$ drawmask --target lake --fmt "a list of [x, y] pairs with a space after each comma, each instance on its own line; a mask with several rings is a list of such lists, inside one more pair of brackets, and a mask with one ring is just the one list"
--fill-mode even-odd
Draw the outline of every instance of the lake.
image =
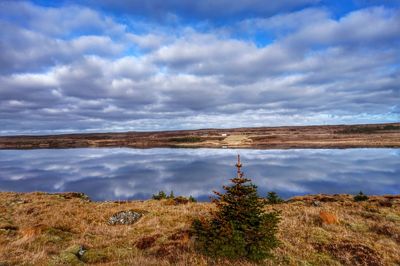
[[192, 195], [200, 201], [208, 200], [213, 190], [221, 190], [222, 185], [229, 183], [229, 178], [235, 177], [236, 171], [235, 166], [237, 153], [241, 155], [245, 176], [252, 179], [258, 187], [261, 196], [265, 196], [268, 191], [275, 191], [285, 198], [297, 195], [324, 193], [356, 193], [361, 190], [368, 194], [400, 194], [400, 149], [305, 149], [283, 150], [223, 149], [177, 149], [161, 148], [151, 149], [107, 148], [86, 148], [82, 149], [5, 150], [0, 150], [0, 191], [30, 192], [35, 191], [56, 192], [73, 191], [86, 193], [94, 200], [110, 200], [147, 199], [160, 190], [168, 192], [173, 190], [176, 195]]

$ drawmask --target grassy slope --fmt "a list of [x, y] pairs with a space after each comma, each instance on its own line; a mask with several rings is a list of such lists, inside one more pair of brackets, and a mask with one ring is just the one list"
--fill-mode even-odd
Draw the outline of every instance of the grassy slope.
[[[206, 265], [210, 260], [194, 252], [192, 239], [187, 234], [192, 218], [209, 215], [214, 205], [207, 203], [191, 203], [184, 205], [172, 205], [170, 201], [165, 201], [100, 202], [90, 202], [80, 198], [42, 193], [0, 193], [0, 265], [59, 265], [63, 263], [70, 265], [82, 262], [66, 251], [77, 245], [83, 245], [89, 249], [84, 259], [89, 264], [108, 265]], [[280, 224], [279, 238], [282, 244], [275, 252], [275, 258], [266, 261], [265, 265], [340, 265], [357, 254], [361, 259], [368, 260], [374, 259], [383, 265], [400, 265], [400, 196], [392, 198], [392, 207], [381, 206], [380, 202], [387, 202], [384, 197], [373, 197], [367, 202], [353, 202], [351, 196], [337, 196], [300, 197], [291, 200], [291, 202], [267, 207], [268, 210], [276, 209], [282, 211], [282, 220]], [[129, 209], [137, 210], [146, 213], [139, 222], [133, 225], [108, 226], [107, 219], [115, 212]], [[318, 215], [321, 210], [329, 211], [338, 217], [340, 224], [326, 225], [321, 223]], [[323, 201], [319, 207], [312, 206], [311, 202], [316, 199]], [[233, 262], [237, 265], [251, 265], [250, 261]], [[233, 265], [228, 261], [220, 261], [216, 264]], [[141, 243], [141, 249], [136, 247]], [[361, 250], [371, 251], [366, 253]]]

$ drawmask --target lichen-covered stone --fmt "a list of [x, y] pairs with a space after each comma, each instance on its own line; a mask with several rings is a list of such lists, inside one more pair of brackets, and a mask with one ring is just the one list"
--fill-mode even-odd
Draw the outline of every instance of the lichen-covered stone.
[[81, 257], [86, 253], [86, 250], [83, 246], [79, 245], [74, 245], [69, 247], [60, 253], [60, 255], [53, 260], [50, 264], [51, 265], [83, 265], [85, 264], [81, 261]]
[[116, 213], [109, 218], [108, 223], [108, 224], [113, 225], [119, 225], [117, 224], [123, 225], [127, 225], [132, 224], [138, 221], [142, 216], [142, 214], [131, 210], [127, 210], [129, 211], [123, 211]]
[[80, 261], [78, 257], [75, 255], [71, 253], [65, 252], [61, 253], [50, 265], [84, 265], [82, 261]]

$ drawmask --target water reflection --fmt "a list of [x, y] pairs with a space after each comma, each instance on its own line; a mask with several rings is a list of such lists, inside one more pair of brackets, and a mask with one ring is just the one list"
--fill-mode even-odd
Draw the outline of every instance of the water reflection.
[[176, 195], [192, 195], [201, 200], [207, 200], [212, 190], [219, 190], [235, 173], [234, 165], [237, 153], [241, 154], [245, 175], [252, 178], [254, 183], [258, 186], [261, 196], [272, 190], [287, 198], [294, 195], [317, 193], [354, 193], [361, 190], [369, 194], [400, 194], [400, 149], [360, 149], [338, 150], [256, 150], [200, 149], [124, 149], [76, 149], [54, 150], [0, 150], [0, 191], [17, 191], [21, 192], [40, 191], [51, 192], [76, 191], [87, 193], [93, 200], [146, 199], [160, 190], [168, 191], [173, 190]]

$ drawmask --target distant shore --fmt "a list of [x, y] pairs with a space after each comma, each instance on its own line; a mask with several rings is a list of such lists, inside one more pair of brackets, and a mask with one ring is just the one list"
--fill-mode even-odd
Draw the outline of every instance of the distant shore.
[[267, 149], [314, 148], [400, 148], [400, 123], [383, 124], [339, 125], [270, 127], [217, 129], [183, 130], [175, 131], [141, 132], [69, 134], [36, 136], [0, 136], [0, 149], [30, 149], [109, 147], [150, 148], [164, 147], [179, 148], [244, 148]]
[[[110, 265], [210, 265], [214, 262], [195, 251], [190, 231], [191, 223], [195, 217], [207, 217], [215, 207], [212, 203], [196, 203], [190, 202], [182, 204], [168, 200], [163, 200], [92, 202], [82, 193], [62, 193], [52, 194], [39, 192], [29, 193], [0, 192], [0, 265], [82, 265], [87, 264]], [[279, 224], [278, 240], [282, 243], [273, 253], [274, 257], [265, 261], [265, 265], [366, 265], [372, 261], [376, 265], [397, 265], [400, 260], [398, 249], [400, 242], [400, 195], [370, 196], [367, 201], [355, 202], [352, 195], [309, 195], [294, 197], [283, 203], [265, 206], [267, 211], [280, 210], [282, 220]], [[143, 214], [138, 222], [130, 225], [108, 225], [109, 218], [117, 212], [130, 210]], [[235, 262], [222, 260], [216, 265], [226, 265], [239, 264], [245, 266], [255, 265], [245, 261]], [[84, 254], [79, 254], [79, 250], [84, 250]]]

